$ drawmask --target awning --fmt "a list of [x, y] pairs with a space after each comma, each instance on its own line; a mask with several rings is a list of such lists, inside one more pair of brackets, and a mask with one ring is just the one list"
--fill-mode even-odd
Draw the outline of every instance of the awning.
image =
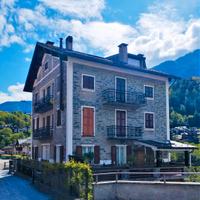
[[179, 151], [177, 150], [182, 151], [189, 151], [193, 150], [198, 149], [198, 148], [192, 145], [187, 144], [178, 142], [177, 141], [169, 140], [165, 142], [161, 142], [150, 140], [138, 140], [137, 142], [140, 144], [145, 146], [148, 147], [152, 148], [154, 150], [172, 151], [174, 150]]

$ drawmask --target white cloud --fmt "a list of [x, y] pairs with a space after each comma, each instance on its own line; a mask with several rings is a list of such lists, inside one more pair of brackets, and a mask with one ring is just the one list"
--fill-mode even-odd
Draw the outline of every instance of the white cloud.
[[15, 1], [17, 0], [1, 0], [0, 3], [0, 11], [1, 9], [0, 16], [0, 49], [3, 47], [7, 47], [14, 43], [20, 44], [23, 45], [24, 43], [23, 39], [18, 35], [15, 33], [15, 29], [12, 23], [13, 23], [12, 13], [15, 12], [15, 7], [14, 9]]
[[31, 62], [31, 58], [27, 57], [25, 59], [26, 62]]
[[0, 103], [2, 103], [8, 101], [16, 101], [27, 100], [31, 100], [32, 98], [32, 97], [31, 93], [23, 92], [24, 84], [17, 83], [16, 85], [12, 85], [8, 87], [8, 92], [1, 92], [0, 90]]
[[[24, 46], [24, 52], [28, 53], [33, 50], [36, 41], [44, 42], [47, 40], [52, 40], [58, 42], [59, 37], [64, 37], [69, 34], [74, 37], [74, 46], [76, 50], [103, 55], [109, 55], [117, 52], [117, 47], [120, 43], [125, 42], [129, 44], [129, 53], [143, 53], [147, 58], [148, 66], [153, 66], [167, 59], [174, 59], [190, 51], [200, 48], [200, 18], [191, 17], [187, 20], [181, 16], [180, 8], [172, 0], [162, 3], [156, 0], [156, 4], [152, 5], [147, 12], [141, 14], [138, 19], [136, 25], [128, 25], [117, 22], [105, 22], [102, 18], [102, 11], [105, 7], [105, 0], [59, 0], [55, 1], [47, 0], [41, 0], [34, 9], [14, 7], [14, 0], [10, 0], [9, 8], [12, 7], [14, 17], [11, 18], [16, 20], [17, 26], [14, 26], [8, 19], [8, 9], [3, 16], [0, 13], [0, 46], [7, 46], [13, 43], [18, 43]], [[195, 8], [194, 3], [200, 0], [191, 0], [192, 6], [191, 10]], [[55, 12], [50, 16], [48, 12]], [[6, 1], [4, 0], [4, 5]]]
[[105, 4], [104, 0], [58, 0], [54, 1], [50, 0], [39, 0], [47, 7], [56, 10], [63, 14], [68, 16], [70, 15], [74, 17], [82, 18], [86, 19], [93, 18], [99, 18], [103, 17], [101, 15], [102, 10], [105, 8]]

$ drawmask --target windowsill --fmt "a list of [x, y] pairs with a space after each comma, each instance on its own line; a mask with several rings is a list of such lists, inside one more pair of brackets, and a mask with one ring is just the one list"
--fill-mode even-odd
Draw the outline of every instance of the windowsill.
[[89, 92], [95, 92], [95, 89], [90, 89], [82, 88], [82, 91]]
[[144, 131], [155, 131], [155, 128], [144, 128]]
[[145, 97], [145, 99], [150, 100], [154, 100], [154, 98], [149, 97]]
[[59, 129], [62, 128], [62, 125], [58, 125], [60, 126], [57, 126], [55, 127]]
[[92, 138], [96, 136], [88, 136], [82, 135], [82, 137], [87, 138], [85, 137]]

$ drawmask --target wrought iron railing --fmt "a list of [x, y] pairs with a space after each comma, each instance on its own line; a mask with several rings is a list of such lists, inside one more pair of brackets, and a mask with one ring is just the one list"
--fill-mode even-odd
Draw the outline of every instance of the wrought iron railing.
[[141, 139], [143, 135], [143, 131], [142, 127], [126, 126], [122, 126], [110, 125], [112, 126], [107, 126], [107, 137], [110, 139]]
[[46, 126], [48, 127], [44, 127], [33, 130], [33, 139], [48, 139], [52, 137], [53, 135], [53, 127], [51, 126]]
[[139, 106], [140, 105], [145, 105], [146, 103], [146, 101], [144, 93], [140, 92], [130, 92], [118, 90], [112, 89], [107, 89], [102, 92], [103, 103], [106, 104], [122, 104], [135, 105]]
[[53, 109], [53, 96], [49, 95], [51, 96], [47, 96], [34, 103], [34, 111], [40, 113], [42, 113], [50, 110]]

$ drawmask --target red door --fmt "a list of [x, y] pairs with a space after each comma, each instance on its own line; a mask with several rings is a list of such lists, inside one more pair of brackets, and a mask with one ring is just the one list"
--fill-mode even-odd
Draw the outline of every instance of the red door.
[[116, 113], [116, 133], [117, 137], [125, 137], [126, 135], [126, 111], [117, 110]]

